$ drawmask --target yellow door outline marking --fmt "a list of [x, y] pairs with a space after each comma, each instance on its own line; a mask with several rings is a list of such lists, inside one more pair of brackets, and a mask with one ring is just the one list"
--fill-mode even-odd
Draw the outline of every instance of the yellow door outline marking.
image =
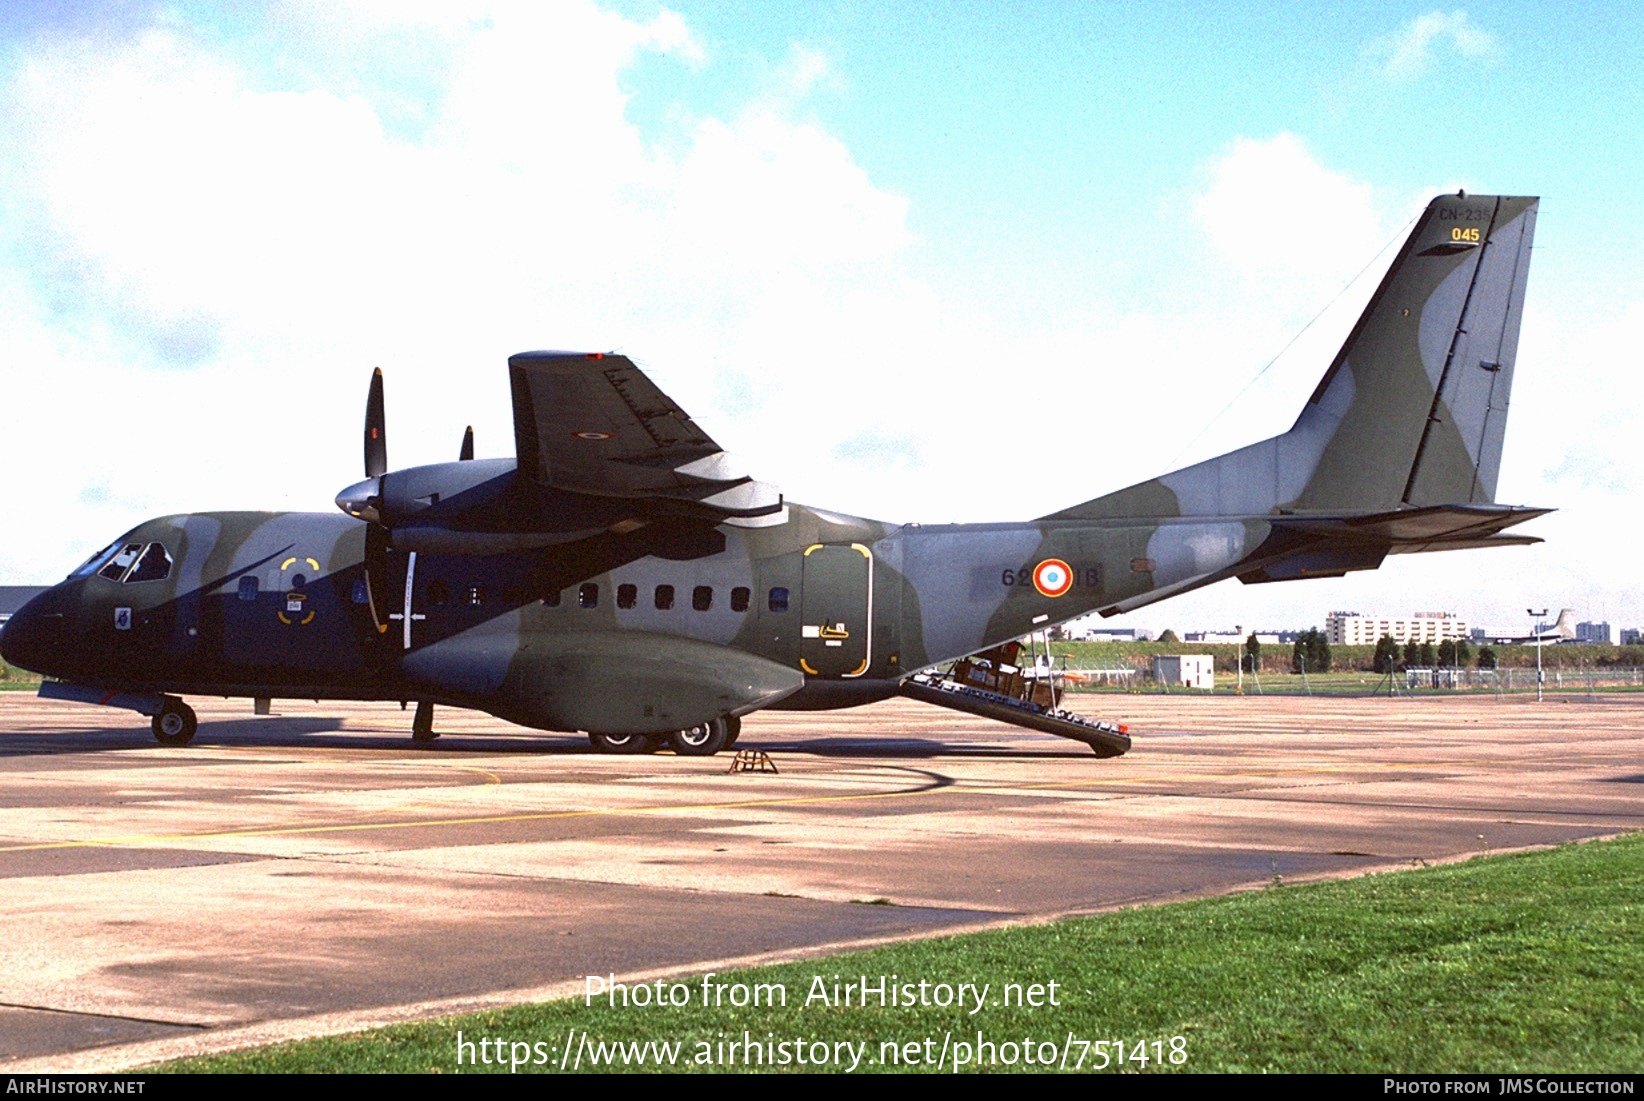
[[[848, 546], [863, 555], [867, 564], [864, 658], [860, 666], [850, 672], [841, 674], [842, 680], [859, 677], [866, 673], [871, 664], [873, 632], [874, 559], [870, 549], [863, 544], [853, 543]], [[850, 631], [824, 625], [818, 628], [818, 637], [823, 640], [841, 641], [850, 637]], [[819, 675], [802, 656], [799, 663], [802, 670], [811, 675]], [[807, 547], [803, 553], [802, 558], [829, 545], [817, 543]]]

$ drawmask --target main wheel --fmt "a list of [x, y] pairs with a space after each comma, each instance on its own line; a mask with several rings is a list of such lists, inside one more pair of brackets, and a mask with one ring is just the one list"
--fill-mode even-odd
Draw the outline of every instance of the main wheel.
[[683, 756], [709, 756], [716, 753], [728, 744], [727, 722], [722, 718], [717, 718], [671, 734], [670, 740], [675, 752]]
[[192, 740], [197, 728], [197, 719], [194, 711], [179, 698], [168, 696], [164, 698], [162, 709], [152, 718], [151, 725], [154, 735], [161, 744], [169, 746], [180, 746], [188, 744]]
[[650, 741], [646, 735], [630, 734], [625, 735], [590, 732], [588, 736], [591, 743], [599, 752], [613, 754], [635, 754], [644, 752], [650, 747]]
[[740, 733], [741, 723], [740, 717], [734, 716], [727, 716], [725, 720], [727, 730], [726, 749], [734, 746]]

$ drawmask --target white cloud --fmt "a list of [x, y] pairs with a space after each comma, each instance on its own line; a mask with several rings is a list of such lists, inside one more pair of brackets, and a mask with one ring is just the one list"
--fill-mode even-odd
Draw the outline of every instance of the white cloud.
[[1238, 137], [1210, 164], [1208, 185], [1194, 200], [1194, 216], [1220, 259], [1249, 279], [1262, 282], [1269, 294], [1274, 279], [1312, 284], [1322, 279], [1340, 279], [1377, 252], [1386, 239], [1385, 215], [1370, 184], [1321, 164], [1298, 136], [1285, 132], [1265, 140]]
[[1436, 54], [1446, 48], [1463, 57], [1478, 58], [1493, 56], [1500, 52], [1500, 43], [1496, 36], [1472, 23], [1464, 10], [1446, 12], [1434, 10], [1413, 18], [1393, 34], [1374, 41], [1366, 47], [1366, 56], [1380, 67], [1387, 78], [1397, 81], [1413, 80], [1426, 72], [1434, 64]]
[[[758, 399], [783, 401], [828, 378], [801, 412], [815, 424], [839, 420], [883, 363], [839, 353], [843, 341], [884, 347], [871, 333], [901, 315], [893, 301], [917, 292], [895, 270], [908, 241], [905, 200], [874, 185], [839, 140], [799, 115], [804, 94], [829, 72], [822, 54], [795, 49], [780, 94], [755, 95], [733, 116], [693, 119], [665, 143], [649, 144], [627, 117], [630, 69], [647, 53], [707, 65], [706, 53], [675, 12], [636, 22], [575, 0], [561, 4], [280, 5], [248, 41], [231, 41], [170, 15], [126, 36], [42, 39], [23, 51], [0, 95], [0, 311], [9, 345], [0, 376], [10, 407], [32, 410], [0, 438], [0, 465], [33, 473], [12, 507], [40, 536], [0, 547], [0, 576], [46, 579], [149, 512], [242, 507], [328, 508], [332, 493], [358, 475], [358, 418], [369, 367], [386, 366], [395, 464], [444, 459], [471, 418], [483, 453], [506, 453], [513, 442], [502, 357], [527, 346], [621, 347], [650, 363], [673, 394], [727, 439], [789, 448], [793, 417], [768, 441]], [[715, 418], [723, 375], [742, 378], [740, 417]]]

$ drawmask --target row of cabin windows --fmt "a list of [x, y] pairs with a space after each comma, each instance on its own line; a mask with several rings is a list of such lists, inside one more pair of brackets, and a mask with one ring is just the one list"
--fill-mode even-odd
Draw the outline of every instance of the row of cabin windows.
[[[692, 589], [692, 608], [705, 613], [713, 608], [714, 601], [713, 586], [699, 585]], [[655, 587], [653, 598], [654, 607], [663, 612], [675, 607], [675, 586], [663, 584]], [[785, 587], [773, 587], [768, 592], [767, 605], [771, 612], [784, 613], [789, 610], [789, 590]], [[629, 582], [617, 586], [617, 607], [626, 610], [636, 608], [638, 601], [638, 588]], [[597, 608], [599, 601], [599, 584], [583, 583], [577, 590], [578, 606], [585, 608]], [[239, 579], [237, 596], [242, 600], [251, 601], [257, 599], [260, 587], [258, 577], [246, 574]], [[730, 610], [739, 613], [746, 612], [750, 606], [751, 590], [745, 586], [737, 586], [730, 591]], [[430, 581], [426, 594], [429, 603], [435, 606], [444, 606], [450, 599], [448, 587], [442, 580]], [[479, 607], [484, 601], [483, 587], [476, 585], [466, 588], [466, 604]], [[364, 604], [369, 600], [365, 580], [356, 580], [352, 597], [354, 604]], [[562, 601], [562, 592], [556, 591], [542, 601], [548, 607], [559, 607]], [[301, 591], [307, 580], [299, 573], [292, 580], [292, 589]], [[168, 555], [165, 560], [168, 573], [170, 562]]]
[[[704, 612], [711, 610], [714, 605], [715, 594], [713, 586], [701, 585], [692, 588], [691, 605], [694, 610]], [[662, 584], [655, 587], [652, 598], [654, 609], [661, 611], [671, 610], [675, 607], [676, 593], [674, 585]], [[600, 585], [590, 582], [579, 585], [576, 591], [577, 605], [583, 608], [597, 608], [600, 597]], [[616, 596], [617, 608], [626, 610], [635, 608], [638, 603], [638, 588], [634, 584], [625, 583], [617, 585]], [[789, 609], [789, 590], [785, 587], [773, 587], [768, 591], [767, 606], [771, 612], [784, 613]], [[730, 592], [730, 610], [739, 613], [748, 611], [751, 599], [751, 589], [745, 586], [736, 586]], [[563, 594], [557, 591], [542, 600], [547, 607], [561, 606]]]
[[[428, 602], [434, 606], [443, 606], [450, 601], [449, 589], [445, 582], [436, 579], [428, 585], [426, 592]], [[254, 575], [245, 575], [240, 578], [238, 585], [238, 599], [249, 601], [257, 599], [260, 589], [259, 579]], [[352, 591], [352, 601], [356, 604], [366, 605], [370, 598], [367, 583], [364, 579], [356, 579]], [[465, 589], [465, 603], [474, 606], [481, 606], [484, 602], [484, 592], [482, 586], [472, 585]], [[299, 591], [305, 588], [306, 578], [300, 572], [291, 579], [291, 589]]]

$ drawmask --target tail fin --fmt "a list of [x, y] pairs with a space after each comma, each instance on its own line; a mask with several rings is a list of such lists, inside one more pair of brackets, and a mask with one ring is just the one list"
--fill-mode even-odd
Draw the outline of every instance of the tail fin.
[[1566, 608], [1561, 610], [1549, 633], [1558, 637], [1573, 639], [1577, 635], [1574, 609]]
[[1049, 519], [1296, 514], [1363, 514], [1434, 505], [1491, 503], [1494, 499], [1538, 200], [1534, 197], [1442, 195], [1430, 203], [1290, 432], [1053, 514]]

